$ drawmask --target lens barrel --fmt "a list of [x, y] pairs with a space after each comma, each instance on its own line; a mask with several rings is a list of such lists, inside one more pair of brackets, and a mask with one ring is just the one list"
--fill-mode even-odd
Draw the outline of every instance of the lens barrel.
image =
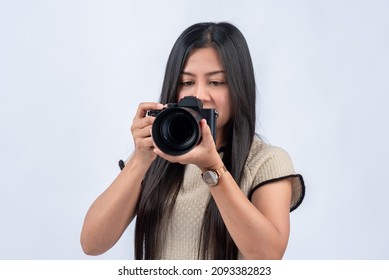
[[167, 154], [174, 155], [181, 155], [186, 153], [196, 146], [199, 142], [201, 138], [200, 122], [202, 118], [201, 114], [191, 108], [181, 107], [173, 107], [161, 111], [157, 116], [152, 127], [152, 136], [155, 143], [161, 151]]

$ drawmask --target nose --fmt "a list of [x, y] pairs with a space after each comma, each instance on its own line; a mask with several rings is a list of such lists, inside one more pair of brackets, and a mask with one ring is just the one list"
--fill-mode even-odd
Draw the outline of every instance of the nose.
[[199, 99], [203, 101], [208, 101], [210, 98], [209, 93], [207, 89], [206, 84], [202, 83], [198, 83], [195, 89], [194, 96]]

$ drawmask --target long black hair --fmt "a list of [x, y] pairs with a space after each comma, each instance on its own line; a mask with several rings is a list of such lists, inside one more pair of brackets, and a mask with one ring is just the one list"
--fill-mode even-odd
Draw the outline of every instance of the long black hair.
[[[227, 124], [227, 145], [224, 151], [223, 162], [235, 180], [239, 184], [242, 178], [244, 166], [255, 134], [255, 118], [256, 90], [253, 67], [248, 47], [245, 39], [241, 32], [233, 25], [225, 22], [219, 23], [200, 23], [190, 26], [179, 36], [172, 49], [168, 59], [160, 100], [164, 104], [177, 102], [177, 89], [184, 65], [188, 57], [194, 49], [212, 47], [218, 52], [224, 69], [229, 90], [232, 111], [231, 118]], [[137, 209], [137, 216], [135, 232], [135, 259], [158, 259], [163, 245], [163, 238], [167, 222], [163, 217], [168, 217], [171, 213], [183, 180], [185, 166], [177, 163], [171, 163], [161, 158], [157, 157], [150, 167], [142, 183], [142, 191]], [[236, 259], [238, 255], [238, 249], [227, 230], [214, 200], [211, 198], [205, 211], [200, 236], [198, 257], [202, 259]], [[169, 176], [161, 176], [161, 174], [169, 174]]]

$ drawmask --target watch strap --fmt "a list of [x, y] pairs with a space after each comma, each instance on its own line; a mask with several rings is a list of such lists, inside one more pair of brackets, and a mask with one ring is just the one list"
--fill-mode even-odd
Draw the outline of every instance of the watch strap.
[[225, 166], [223, 164], [223, 166], [215, 170], [211, 170], [217, 173], [218, 177], [219, 180], [220, 178], [223, 174], [227, 172], [227, 170]]

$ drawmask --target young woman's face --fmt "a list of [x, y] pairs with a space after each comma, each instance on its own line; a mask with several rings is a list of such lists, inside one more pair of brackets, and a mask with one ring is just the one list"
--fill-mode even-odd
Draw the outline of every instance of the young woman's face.
[[229, 92], [224, 70], [223, 68], [217, 52], [214, 48], [209, 47], [205, 48], [194, 49], [189, 56], [183, 68], [179, 82], [178, 93], [178, 100], [179, 100], [186, 96], [194, 96], [203, 101], [203, 108], [214, 108], [218, 111], [219, 115], [217, 119], [217, 137], [223, 135], [223, 128], [229, 120], [231, 116], [231, 108]]

